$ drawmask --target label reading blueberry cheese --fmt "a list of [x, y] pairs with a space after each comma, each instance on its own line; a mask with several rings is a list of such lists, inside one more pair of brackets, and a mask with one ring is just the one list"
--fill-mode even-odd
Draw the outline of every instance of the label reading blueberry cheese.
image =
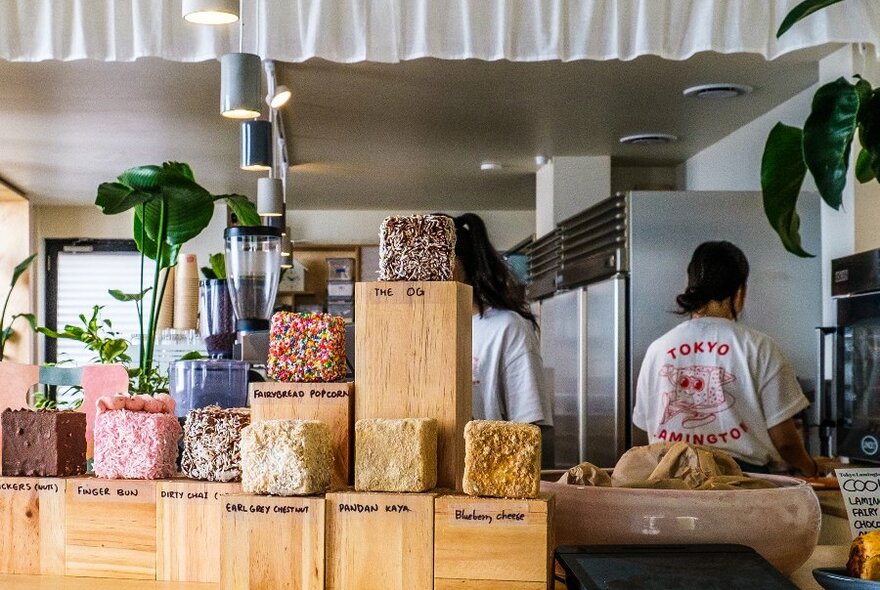
[[527, 503], [516, 501], [505, 500], [496, 502], [459, 502], [451, 501], [447, 503], [450, 523], [454, 525], [486, 525], [499, 526], [528, 524], [530, 517]]

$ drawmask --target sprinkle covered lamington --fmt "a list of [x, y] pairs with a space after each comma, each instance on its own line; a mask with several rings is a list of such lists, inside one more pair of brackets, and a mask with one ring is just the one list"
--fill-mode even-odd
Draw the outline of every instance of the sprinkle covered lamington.
[[270, 336], [270, 346], [267, 367], [269, 376], [277, 381], [306, 383], [317, 382], [331, 382], [341, 380], [346, 373], [345, 338], [345, 323], [342, 317], [325, 314], [278, 312], [273, 315]]
[[390, 216], [383, 221], [380, 231], [380, 260], [379, 281], [451, 281], [455, 256], [456, 232], [454, 222], [451, 218], [444, 215], [413, 215], [409, 216]]

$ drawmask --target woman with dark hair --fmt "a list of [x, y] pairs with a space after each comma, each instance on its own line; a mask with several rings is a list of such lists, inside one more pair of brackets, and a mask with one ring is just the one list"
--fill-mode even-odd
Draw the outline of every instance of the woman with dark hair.
[[543, 382], [542, 366], [537, 335], [537, 322], [526, 301], [523, 287], [518, 282], [503, 259], [491, 244], [485, 224], [477, 214], [467, 213], [454, 218], [456, 230], [456, 264], [454, 272], [454, 279], [473, 287], [473, 314], [472, 330], [473, 352], [473, 418], [478, 419], [503, 420], [552, 425], [552, 414]]
[[651, 443], [681, 441], [720, 448], [730, 453], [747, 471], [765, 472], [790, 466], [809, 476], [817, 475], [818, 464], [806, 451], [793, 417], [810, 405], [795, 377], [794, 370], [778, 346], [769, 336], [736, 322], [745, 302], [749, 265], [744, 253], [729, 241], [704, 242], [697, 247], [687, 268], [688, 282], [686, 290], [676, 298], [680, 314], [690, 317], [651, 344], [647, 352], [638, 379], [633, 424], [647, 433]]

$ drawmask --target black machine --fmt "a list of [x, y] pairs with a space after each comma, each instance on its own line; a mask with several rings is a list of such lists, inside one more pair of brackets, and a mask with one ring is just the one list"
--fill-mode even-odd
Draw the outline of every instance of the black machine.
[[837, 324], [834, 328], [821, 328], [820, 352], [824, 352], [824, 342], [827, 336], [834, 337], [832, 378], [827, 395], [822, 396], [815, 415], [822, 441], [829, 441], [819, 450], [824, 454], [835, 454], [866, 461], [880, 462], [880, 250], [872, 250], [832, 261], [832, 295], [836, 298]]
[[556, 558], [566, 572], [566, 586], [568, 590], [756, 590], [792, 590], [797, 588], [758, 553], [745, 545], [634, 545], [560, 546], [556, 551]]

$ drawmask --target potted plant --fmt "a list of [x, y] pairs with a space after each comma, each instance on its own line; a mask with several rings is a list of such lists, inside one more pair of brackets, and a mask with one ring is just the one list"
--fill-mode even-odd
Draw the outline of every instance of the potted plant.
[[200, 282], [200, 327], [208, 354], [211, 358], [231, 358], [235, 335], [235, 322], [231, 299], [227, 285], [225, 263], [225, 255], [221, 252], [209, 256], [210, 266], [200, 268], [205, 278]]
[[[132, 391], [136, 393], [156, 393], [167, 389], [167, 381], [158, 371], [154, 362], [154, 352], [158, 318], [169, 275], [169, 270], [176, 265], [181, 247], [207, 227], [213, 215], [215, 202], [222, 201], [226, 203], [242, 225], [259, 225], [260, 219], [254, 204], [241, 194], [213, 195], [195, 181], [191, 168], [185, 163], [167, 162], [160, 165], [141, 166], [126, 170], [113, 182], [102, 183], [98, 188], [96, 204], [104, 214], [111, 215], [134, 209], [133, 236], [141, 255], [141, 278], [140, 293], [130, 294], [112, 290], [110, 294], [120, 301], [132, 301], [136, 304], [140, 328], [140, 343], [138, 365], [133, 374]], [[143, 264], [145, 257], [156, 261], [155, 270], [148, 285], [144, 284]]]
[[30, 265], [36, 256], [35, 253], [18, 264], [13, 270], [11, 281], [0, 315], [0, 361], [4, 361], [6, 344], [14, 337], [14, 324], [18, 318], [24, 318], [30, 323], [32, 328], [35, 326], [35, 315], [28, 313], [24, 313], [14, 314], [10, 319], [8, 325], [5, 324], [5, 319], [8, 306], [12, 293], [18, 281]]
[[[856, 177], [861, 184], [880, 178], [880, 88], [872, 88], [871, 83], [855, 75], [852, 82], [842, 77], [819, 88], [814, 95], [811, 111], [802, 128], [777, 123], [768, 136], [762, 157], [761, 180], [765, 214], [787, 250], [799, 256], [813, 256], [802, 249], [799, 231], [800, 220], [795, 207], [808, 170], [814, 179], [822, 199], [836, 210], [840, 208], [850, 161], [851, 144], [857, 132], [861, 146], [855, 165]], [[843, 0], [806, 0], [793, 8], [785, 18], [777, 33], [778, 38], [799, 20]]]

